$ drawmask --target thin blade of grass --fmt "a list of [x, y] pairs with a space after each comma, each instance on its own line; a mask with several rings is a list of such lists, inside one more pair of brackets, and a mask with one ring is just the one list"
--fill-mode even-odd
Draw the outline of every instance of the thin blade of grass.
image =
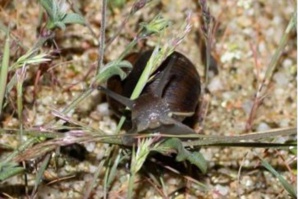
[[23, 68], [16, 71], [17, 77], [17, 83], [16, 87], [17, 91], [17, 109], [18, 117], [20, 122], [19, 131], [19, 140], [21, 144], [23, 140], [23, 105], [23, 83], [25, 79], [26, 71], [26, 66], [23, 67]]
[[105, 48], [105, 40], [106, 24], [106, 20], [107, 14], [106, 16], [107, 4], [107, 0], [102, 0], [102, 11], [101, 15], [102, 19], [101, 20], [101, 32], [99, 40], [98, 54], [99, 56], [98, 62], [96, 75], [97, 74], [99, 74], [101, 68], [103, 68], [103, 63]]
[[1, 163], [0, 165], [4, 164], [8, 162], [9, 162], [16, 157], [22, 152], [26, 149], [31, 146], [37, 142], [38, 142], [38, 139], [34, 138], [30, 138], [19, 147], [17, 148], [19, 149], [16, 149], [5, 158], [4, 159]]
[[193, 146], [200, 145], [200, 146], [204, 145], [208, 145], [222, 143], [230, 143], [239, 142], [245, 140], [252, 140], [257, 141], [255, 140], [274, 138], [277, 136], [289, 136], [294, 135], [298, 132], [296, 127], [291, 127], [293, 128], [286, 128], [270, 130], [271, 131], [252, 133], [243, 135], [231, 136], [223, 136], [197, 135], [197, 134], [192, 137], [195, 138], [193, 137], [201, 138], [201, 140], [190, 141], [186, 142], [183, 143], [184, 146]]
[[[53, 133], [53, 131], [48, 131], [48, 132], [35, 129], [25, 129], [24, 131], [24, 135], [28, 135], [41, 138], [56, 138], [64, 136], [61, 134]], [[15, 134], [20, 130], [18, 129], [6, 129], [0, 128], [0, 135], [9, 134]]]
[[251, 130], [253, 122], [254, 119], [257, 111], [262, 101], [264, 94], [268, 90], [268, 86], [272, 78], [273, 74], [277, 67], [277, 63], [282, 54], [283, 51], [288, 43], [290, 35], [290, 33], [295, 26], [296, 26], [297, 21], [297, 12], [294, 12], [281, 39], [277, 49], [272, 57], [270, 62], [267, 67], [266, 70], [264, 78], [259, 85], [255, 95], [253, 105], [250, 111], [246, 124], [246, 130]]
[[272, 77], [273, 71], [276, 69], [277, 63], [281, 55], [283, 50], [287, 44], [289, 40], [289, 36], [292, 29], [296, 26], [297, 15], [296, 11], [292, 16], [282, 37], [279, 44], [278, 48], [275, 52], [269, 64], [265, 74], [264, 83], [262, 84], [265, 84], [269, 82]]
[[242, 147], [259, 148], [273, 148], [286, 149], [286, 151], [290, 147], [298, 146], [293, 143], [272, 143], [254, 142], [234, 142], [232, 143], [225, 143], [211, 144], [207, 146], [228, 147]]
[[[111, 151], [118, 151], [117, 156], [115, 157], [109, 158], [108, 165], [106, 169], [106, 171], [104, 181], [104, 198], [107, 198], [108, 192], [109, 189], [111, 184], [115, 178], [116, 174], [117, 174], [117, 170], [118, 166], [122, 160], [123, 160], [124, 156], [122, 156], [122, 149], [118, 149], [114, 147], [110, 149], [112, 150]], [[112, 152], [110, 152], [111, 155]], [[113, 166], [112, 164], [113, 161]]]
[[0, 115], [1, 115], [3, 107], [3, 104], [5, 96], [5, 92], [7, 83], [7, 79], [9, 63], [10, 49], [10, 39], [8, 33], [7, 36], [5, 43], [3, 52], [3, 56], [1, 68], [0, 75]]
[[283, 176], [278, 173], [267, 161], [260, 157], [259, 157], [263, 166], [272, 174], [277, 178], [278, 178], [278, 179], [284, 188], [285, 188], [292, 198], [297, 198], [297, 190], [295, 190], [295, 189], [289, 182], [285, 180]]
[[19, 46], [23, 49], [25, 50], [29, 49], [21, 42], [23, 41], [18, 40], [20, 39], [16, 37], [11, 33], [9, 32], [9, 28], [4, 25], [2, 21], [0, 21], [0, 31], [3, 31], [6, 35], [10, 35], [11, 39], [15, 42], [16, 42], [18, 46]]
[[50, 160], [51, 156], [51, 154], [47, 154], [44, 160], [43, 160], [41, 165], [36, 175], [34, 187], [32, 192], [31, 196], [33, 199], [36, 192], [39, 185], [41, 184], [44, 172], [46, 169]]
[[0, 164], [0, 182], [5, 180], [9, 178], [19, 174], [23, 172], [25, 169], [22, 167], [18, 166], [18, 164], [17, 163], [7, 162], [3, 164]]
[[96, 184], [96, 180], [98, 179], [99, 175], [102, 170], [105, 163], [106, 163], [106, 159], [105, 159], [101, 161], [96, 170], [96, 171], [93, 176], [92, 180], [88, 186], [87, 185], [87, 189], [85, 193], [84, 194], [84, 199], [86, 199], [90, 198], [91, 193]]
[[[130, 169], [131, 173], [129, 176], [128, 181], [128, 185], [127, 198], [132, 198], [133, 194], [134, 181], [135, 177], [135, 173], [132, 172], [132, 168], [131, 170]], [[131, 167], [131, 168], [135, 165], [133, 165], [135, 161], [136, 157], [136, 149], [135, 144], [132, 149]]]
[[135, 99], [140, 95], [148, 80], [151, 74], [152, 70], [154, 67], [153, 62], [154, 64], [153, 60], [155, 60], [157, 56], [159, 49], [159, 48], [160, 47], [156, 46], [149, 60], [148, 61], [146, 66], [141, 75], [137, 84], [134, 89], [131, 96], [131, 99]]
[[[23, 117], [22, 113], [23, 109], [23, 102], [22, 98], [23, 90], [23, 78], [20, 76], [24, 76], [26, 74], [20, 74], [18, 79], [17, 85], [16, 89], [17, 87], [17, 108], [18, 118], [19, 118], [21, 125], [23, 122]], [[23, 71], [19, 71], [21, 70], [17, 71], [17, 74], [18, 72], [23, 73]], [[22, 137], [22, 132], [21, 135]]]

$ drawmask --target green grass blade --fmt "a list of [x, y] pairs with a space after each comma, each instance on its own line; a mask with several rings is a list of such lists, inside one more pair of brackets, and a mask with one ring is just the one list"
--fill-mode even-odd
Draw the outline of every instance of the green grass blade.
[[[118, 165], [120, 164], [123, 159], [122, 153], [122, 149], [118, 150], [120, 149], [114, 147], [110, 150], [115, 150], [115, 148], [118, 152], [117, 156], [114, 159], [113, 155], [112, 158], [109, 158], [108, 163], [108, 164], [105, 175], [104, 184], [104, 198], [107, 198], [107, 194], [108, 190], [109, 189], [111, 184], [115, 178], [116, 177]], [[112, 154], [113, 152], [109, 153]], [[113, 166], [112, 164], [113, 161]]]
[[22, 145], [17, 149], [16, 149], [11, 153], [1, 162], [0, 163], [0, 169], [2, 164], [3, 165], [9, 162], [22, 152], [26, 149], [31, 146], [37, 142], [38, 142], [38, 139], [34, 138], [31, 138], [26, 141], [27, 142], [22, 143]]
[[136, 86], [135, 87], [131, 96], [131, 99], [135, 99], [140, 95], [148, 80], [151, 74], [152, 68], [154, 67], [153, 64], [153, 59], [154, 61], [158, 53], [159, 48], [157, 45], [154, 50], [149, 60], [148, 61], [146, 66], [142, 73]]
[[267, 77], [267, 80], [270, 81], [270, 80], [275, 69], [276, 69], [277, 63], [283, 51], [289, 40], [290, 33], [292, 29], [296, 27], [296, 21], [297, 13], [295, 12], [292, 16], [292, 17], [289, 22], [284, 34], [283, 35], [280, 41], [278, 48], [272, 57], [271, 61], [270, 62], [266, 72], [265, 77]]
[[40, 184], [41, 184], [44, 172], [46, 169], [50, 160], [51, 156], [51, 154], [47, 154], [47, 155], [44, 160], [43, 160], [41, 165], [36, 175], [35, 181], [34, 188], [32, 192], [32, 198], [35, 198], [33, 197], [36, 192], [39, 185]]
[[0, 114], [1, 116], [3, 106], [3, 102], [5, 97], [5, 93], [7, 81], [8, 69], [9, 65], [10, 47], [10, 41], [8, 33], [6, 39], [3, 53], [3, 57], [2, 62], [0, 74]]
[[293, 198], [297, 198], [297, 190], [295, 190], [295, 188], [284, 179], [283, 176], [278, 173], [267, 161], [260, 157], [259, 157], [261, 160], [262, 165], [272, 174], [277, 178], [278, 178], [283, 187], [286, 189], [291, 196]]
[[97, 180], [100, 174], [104, 167], [105, 162], [106, 164], [106, 159], [105, 159], [101, 161], [96, 170], [96, 171], [93, 176], [91, 183], [89, 183], [86, 191], [84, 194], [84, 199], [87, 199], [91, 197], [92, 196], [90, 196], [94, 187], [96, 186]]
[[19, 167], [17, 163], [13, 163], [10, 162], [3, 164], [0, 165], [0, 182], [9, 178], [23, 172], [24, 170], [24, 168], [23, 167]]

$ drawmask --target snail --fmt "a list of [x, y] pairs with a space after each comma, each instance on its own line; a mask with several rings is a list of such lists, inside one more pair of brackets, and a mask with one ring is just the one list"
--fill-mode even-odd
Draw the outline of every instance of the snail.
[[[139, 54], [135, 53], [128, 56], [126, 59], [132, 63], [133, 67], [127, 78], [122, 81], [118, 76], [114, 76], [109, 79], [106, 88], [100, 86], [98, 89], [106, 93], [109, 105], [114, 112], [119, 116], [125, 113], [125, 106], [130, 109], [131, 115], [128, 121], [129, 127], [128, 134], [143, 133], [156, 133], [180, 135], [185, 134], [194, 134], [195, 132], [192, 128], [184, 123], [185, 119], [194, 115], [199, 105], [199, 99], [201, 88], [200, 78], [195, 66], [185, 56], [178, 52], [173, 52], [157, 69], [152, 75], [153, 79], [147, 83], [139, 97], [131, 101], [129, 98], [153, 51], [149, 50]], [[125, 135], [124, 143], [131, 146], [135, 140]]]

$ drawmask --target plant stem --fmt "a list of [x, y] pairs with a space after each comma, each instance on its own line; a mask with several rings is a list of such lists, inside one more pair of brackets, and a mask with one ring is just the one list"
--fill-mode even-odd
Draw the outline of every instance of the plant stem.
[[101, 29], [101, 32], [99, 46], [99, 52], [98, 50], [99, 57], [97, 70], [96, 75], [99, 74], [100, 69], [103, 67], [103, 61], [105, 46], [105, 37], [106, 21], [106, 16], [107, 4], [107, 0], [103, 0], [102, 11]]

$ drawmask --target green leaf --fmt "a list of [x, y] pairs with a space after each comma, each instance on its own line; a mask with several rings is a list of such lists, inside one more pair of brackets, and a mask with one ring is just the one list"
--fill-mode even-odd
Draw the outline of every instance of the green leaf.
[[191, 152], [187, 150], [184, 148], [181, 140], [177, 138], [172, 138], [168, 139], [159, 145], [155, 150], [161, 153], [168, 153], [174, 150], [175, 151], [177, 152], [176, 160], [179, 162], [187, 160], [191, 163], [195, 165], [204, 173], [206, 173], [207, 169], [207, 163], [206, 161], [200, 152]]
[[58, 27], [63, 30], [65, 30], [66, 27], [64, 23], [60, 21], [55, 21], [52, 28]]
[[278, 178], [283, 187], [286, 189], [291, 196], [293, 198], [297, 198], [297, 190], [295, 190], [295, 188], [284, 179], [283, 176], [278, 173], [267, 161], [260, 157], [259, 157], [261, 160], [262, 165], [272, 174], [277, 178]]
[[[67, 15], [66, 11], [65, 11], [61, 9], [56, 11], [58, 12], [57, 16], [57, 21], [62, 21], [63, 19], [63, 17], [64, 19]], [[63, 6], [61, 2], [60, 7], [62, 7]]]
[[40, 0], [40, 3], [42, 6], [44, 8], [51, 19], [54, 19], [54, 14], [52, 10], [53, 5], [51, 5], [55, 2], [51, 0]]
[[53, 16], [51, 17], [53, 18], [51, 18], [54, 23], [59, 20], [59, 10], [60, 6], [58, 5], [57, 0], [52, 0], [52, 4], [51, 11]]
[[81, 24], [85, 24], [85, 22], [84, 18], [80, 15], [76, 13], [66, 13], [67, 7], [65, 0], [40, 0], [40, 2], [42, 6], [46, 11], [48, 15], [48, 19], [46, 27], [49, 29], [53, 29], [57, 27], [62, 29], [63, 30], [65, 29], [65, 25], [68, 24], [72, 24], [76, 23]]
[[80, 15], [76, 13], [69, 13], [65, 15], [64, 18], [62, 18], [61, 22], [65, 24], [75, 24], [75, 23], [84, 25], [85, 23], [85, 22], [84, 18]]
[[130, 62], [123, 60], [125, 61], [115, 61], [109, 62], [100, 72], [98, 76], [97, 74], [96, 80], [100, 82], [104, 81], [108, 79], [112, 76], [117, 75], [123, 80], [127, 75], [128, 74], [121, 69], [124, 68], [132, 68], [132, 66]]

